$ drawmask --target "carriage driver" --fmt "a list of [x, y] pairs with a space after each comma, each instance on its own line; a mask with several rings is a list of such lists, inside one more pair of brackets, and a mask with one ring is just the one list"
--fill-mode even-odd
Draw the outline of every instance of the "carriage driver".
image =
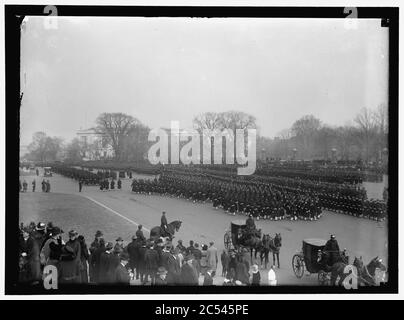
[[331, 266], [339, 260], [340, 256], [340, 251], [338, 243], [336, 239], [335, 235], [332, 234], [330, 238], [325, 245], [323, 252], [327, 254], [328, 258], [328, 265]]
[[250, 214], [246, 221], [246, 227], [247, 231], [251, 231], [249, 232], [256, 230], [256, 228], [254, 220], [252, 214]]
[[164, 210], [162, 213], [161, 222], [161, 226], [160, 226], [163, 232], [163, 234], [168, 234], [167, 227], [168, 223], [167, 222], [166, 213]]

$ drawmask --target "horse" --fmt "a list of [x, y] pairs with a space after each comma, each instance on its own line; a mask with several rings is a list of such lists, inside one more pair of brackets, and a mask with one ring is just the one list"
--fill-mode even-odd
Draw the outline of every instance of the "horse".
[[[337, 260], [332, 266], [328, 266], [330, 270], [331, 274], [330, 280], [330, 284], [333, 285], [341, 286], [343, 282], [348, 275], [344, 272], [345, 268], [349, 263], [348, 259], [350, 258], [343, 254], [341, 256], [341, 253]], [[329, 261], [329, 253], [324, 253], [323, 251], [322, 255], [324, 256], [325, 261]], [[339, 281], [337, 282], [338, 277]]]
[[267, 265], [269, 261], [269, 252], [272, 252], [273, 256], [273, 265], [275, 265], [277, 259], [278, 264], [278, 268], [280, 268], [280, 262], [279, 258], [280, 248], [282, 245], [282, 238], [280, 233], [276, 233], [274, 238], [273, 238], [268, 234], [264, 234], [262, 240], [262, 246], [259, 251], [260, 253], [260, 257], [261, 265], [263, 264], [263, 260], [265, 260], [265, 270], [267, 267]]
[[166, 232], [167, 233], [171, 241], [176, 231], [177, 233], [181, 227], [182, 221], [176, 220], [168, 224], [166, 229], [165, 231], [159, 226], [157, 226], [151, 229], [150, 234], [150, 238], [153, 239], [163, 236], [163, 237], [166, 236]]
[[370, 261], [368, 265], [365, 266], [361, 256], [359, 259], [356, 256], [353, 264], [356, 268], [358, 273], [357, 278], [358, 276], [358, 286], [373, 286], [378, 285], [378, 281], [376, 273], [376, 269], [380, 269], [383, 273], [387, 270], [386, 266], [382, 263], [382, 259], [379, 259], [378, 256]]
[[250, 253], [251, 265], [253, 262], [253, 252], [255, 249], [255, 257], [256, 259], [256, 255], [259, 251], [262, 246], [261, 233], [261, 229], [254, 231], [254, 234], [250, 235], [247, 239], [241, 239], [240, 244], [244, 246], [245, 247], [249, 248]]

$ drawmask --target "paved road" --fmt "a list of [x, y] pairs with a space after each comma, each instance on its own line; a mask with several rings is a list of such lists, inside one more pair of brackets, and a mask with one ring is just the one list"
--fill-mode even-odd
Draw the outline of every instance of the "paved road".
[[[208, 243], [213, 240], [221, 255], [223, 248], [223, 237], [232, 220], [247, 218], [240, 215], [233, 216], [226, 213], [222, 210], [215, 210], [210, 203], [195, 203], [182, 199], [152, 195], [142, 195], [134, 194], [130, 191], [130, 183], [129, 179], [123, 180], [123, 190], [103, 192], [97, 187], [83, 187], [83, 192], [78, 193], [78, 184], [74, 181], [54, 174], [50, 179], [53, 192], [70, 194], [87, 198], [93, 204], [98, 205], [102, 214], [109, 214], [112, 221], [116, 221], [117, 225], [125, 224], [133, 225], [133, 233], [139, 223], [149, 229], [160, 224], [160, 217], [163, 210], [167, 212], [168, 221], [177, 220], [183, 220], [182, 227], [174, 240], [182, 239], [186, 246], [191, 239], [200, 244]], [[279, 285], [317, 285], [317, 275], [306, 275], [301, 279], [297, 279], [292, 271], [291, 262], [292, 256], [301, 249], [303, 238], [319, 238], [328, 239], [331, 233], [335, 234], [341, 248], [347, 248], [350, 256], [362, 256], [365, 262], [376, 256], [381, 257], [387, 264], [387, 222], [377, 222], [329, 212], [324, 212], [321, 219], [313, 222], [299, 221], [275, 221], [261, 220], [256, 222], [257, 227], [270, 234], [281, 233], [283, 240], [280, 256], [281, 268], [276, 270]], [[267, 278], [267, 271], [262, 269], [262, 281], [265, 282]], [[38, 190], [43, 177], [36, 177]], [[23, 177], [30, 183], [34, 177]], [[215, 282], [222, 283], [222, 278], [218, 277]], [[97, 219], [91, 223], [98, 225]], [[99, 225], [97, 228], [103, 229], [103, 225]], [[106, 234], [107, 240], [112, 240]]]

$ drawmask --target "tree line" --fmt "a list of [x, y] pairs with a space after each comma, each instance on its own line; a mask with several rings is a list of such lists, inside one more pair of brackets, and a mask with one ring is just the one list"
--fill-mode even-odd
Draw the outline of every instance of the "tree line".
[[[247, 113], [236, 111], [202, 113], [194, 117], [193, 122], [194, 129], [203, 135], [204, 129], [213, 130], [220, 130], [229, 129], [235, 132], [238, 129], [257, 129], [257, 159], [277, 158], [284, 159], [293, 158], [309, 160], [316, 159], [331, 159], [334, 153], [337, 158], [343, 160], [351, 160], [378, 161], [387, 148], [388, 130], [387, 106], [381, 105], [375, 110], [363, 108], [353, 120], [353, 125], [331, 126], [323, 123], [317, 118], [312, 115], [307, 115], [295, 121], [290, 128], [283, 130], [274, 138], [262, 136], [255, 117]], [[66, 143], [62, 138], [48, 136], [43, 132], [38, 132], [33, 135], [33, 139], [28, 148], [28, 153], [25, 158], [32, 161], [45, 162], [59, 160], [72, 161], [76, 162], [88, 158], [94, 160], [106, 158], [100, 150], [104, 148], [111, 148], [112, 160], [119, 161], [146, 161], [145, 156], [153, 142], [148, 141], [148, 136], [151, 129], [135, 117], [122, 113], [102, 113], [97, 118], [93, 130], [101, 137], [92, 142], [86, 142], [76, 138]]]

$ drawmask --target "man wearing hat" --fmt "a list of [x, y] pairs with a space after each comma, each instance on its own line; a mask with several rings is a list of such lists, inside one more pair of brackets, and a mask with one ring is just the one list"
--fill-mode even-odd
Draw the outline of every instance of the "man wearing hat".
[[146, 269], [144, 283], [147, 283], [148, 279], [149, 275], [151, 279], [151, 284], [153, 284], [155, 279], [156, 273], [159, 266], [159, 257], [158, 253], [152, 246], [151, 242], [146, 242], [148, 243], [146, 245], [147, 249], [145, 253], [145, 265]]
[[112, 275], [110, 274], [112, 262], [114, 260], [113, 253], [113, 244], [112, 242], [108, 242], [105, 247], [105, 251], [101, 253], [100, 257], [99, 278], [99, 283], [104, 284], [112, 283], [111, 282], [111, 277]]
[[139, 246], [138, 245], [139, 241], [138, 243], [136, 236], [132, 236], [132, 241], [127, 245], [126, 250], [129, 256], [129, 268], [133, 270], [137, 269], [136, 268], [137, 259]]
[[95, 238], [93, 242], [91, 244], [89, 249], [90, 253], [89, 262], [89, 270], [90, 282], [96, 282], [95, 279], [95, 269], [94, 271], [95, 262], [94, 257], [95, 259], [95, 255], [94, 255], [96, 251], [100, 246], [100, 240], [103, 236], [103, 233], [99, 230], [97, 230], [95, 234]]
[[114, 249], [115, 251], [115, 249], [118, 250], [118, 247], [123, 251], [124, 248], [123, 241], [122, 237], [119, 237], [116, 239], [116, 243]]
[[116, 267], [115, 266], [114, 276], [114, 280], [113, 282], [120, 285], [130, 285], [130, 283], [131, 279], [128, 271], [126, 267], [129, 262], [129, 256], [126, 252], [122, 252], [119, 256], [119, 261], [120, 261]]
[[138, 227], [138, 230], [136, 232], [136, 236], [139, 240], [144, 241], [146, 241], [146, 239], [144, 235], [143, 234], [142, 227], [141, 223]]
[[181, 270], [181, 284], [184, 285], [188, 285], [197, 286], [199, 285], [199, 281], [196, 268], [195, 267], [193, 263], [194, 258], [193, 255], [187, 255], [185, 258], [185, 262], [182, 267]]
[[340, 251], [338, 243], [334, 234], [333, 233], [330, 237], [330, 238], [325, 245], [323, 251], [328, 257], [328, 265], [331, 266], [339, 260], [340, 256]]
[[168, 284], [167, 279], [167, 275], [168, 273], [165, 267], [163, 266], [161, 267], [159, 267], [157, 271], [157, 275], [155, 280], [154, 285], [163, 286], [161, 285], [166, 285]]
[[164, 236], [168, 235], [167, 227], [168, 225], [167, 219], [165, 214], [167, 213], [164, 211], [162, 212], [161, 223], [161, 227], [160, 225], [162, 232], [162, 234], [160, 235]]
[[41, 248], [43, 244], [45, 236], [45, 223], [39, 222], [36, 226], [34, 230], [30, 235], [27, 241], [27, 262], [29, 269], [28, 276], [28, 280], [34, 283], [39, 282], [42, 278], [41, 269], [41, 265], [40, 256]]
[[183, 253], [187, 250], [185, 246], [183, 245], [183, 241], [180, 239], [179, 238], [176, 248], [179, 248], [179, 250], [182, 254]]
[[167, 277], [167, 283], [170, 285], [179, 285], [180, 283], [181, 269], [181, 263], [179, 255], [180, 253], [178, 248], [173, 249], [175, 250], [171, 250], [170, 254], [167, 260], [167, 268], [168, 272]]

